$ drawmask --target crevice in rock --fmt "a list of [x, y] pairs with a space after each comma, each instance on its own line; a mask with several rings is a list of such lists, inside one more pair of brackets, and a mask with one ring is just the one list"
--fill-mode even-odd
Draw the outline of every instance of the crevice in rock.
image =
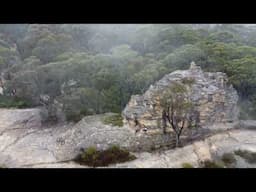
[[0, 134], [0, 136], [2, 136], [6, 133], [10, 131], [19, 130], [27, 130], [32, 128], [13, 128], [11, 129], [7, 129], [3, 130]]
[[8, 145], [3, 149], [2, 148], [1, 152], [7, 151], [6, 150], [17, 143], [22, 139], [26, 137], [27, 137], [27, 136], [40, 131], [41, 130], [36, 130], [25, 134], [21, 136], [16, 138], [13, 142]]

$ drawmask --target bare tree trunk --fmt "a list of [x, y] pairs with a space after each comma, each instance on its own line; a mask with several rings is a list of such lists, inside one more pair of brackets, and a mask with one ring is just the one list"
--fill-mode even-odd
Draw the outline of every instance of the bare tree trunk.
[[165, 110], [163, 110], [162, 114], [163, 128], [163, 133], [166, 134], [166, 129], [167, 123], [166, 120], [167, 122], [166, 118], [167, 119]]
[[166, 134], [166, 122], [167, 121], [163, 120], [163, 134]]
[[179, 134], [174, 135], [176, 136], [176, 142], [175, 146], [176, 148], [179, 147], [180, 142], [180, 138]]

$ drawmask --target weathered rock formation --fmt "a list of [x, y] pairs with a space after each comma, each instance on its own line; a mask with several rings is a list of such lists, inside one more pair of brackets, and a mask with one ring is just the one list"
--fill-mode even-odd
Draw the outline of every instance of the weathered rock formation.
[[[0, 167], [32, 167], [73, 168], [80, 168], [85, 167], [71, 161], [81, 152], [80, 148], [87, 148], [91, 146], [96, 146], [100, 149], [106, 148], [114, 144], [128, 149], [134, 151], [137, 159], [130, 162], [109, 166], [111, 167], [164, 168], [173, 168], [182, 167], [182, 163], [189, 163], [198, 168], [200, 162], [208, 159], [212, 159], [216, 156], [220, 156], [224, 153], [240, 149], [256, 152], [256, 121], [242, 121], [236, 125], [238, 129], [223, 132], [200, 141], [197, 141], [182, 148], [175, 149], [152, 153], [146, 152], [137, 152], [136, 150], [149, 148], [165, 143], [168, 138], [160, 135], [143, 134], [141, 135], [135, 134], [128, 126], [118, 127], [103, 124], [101, 119], [110, 114], [92, 116], [88, 116], [76, 124], [57, 125], [52, 127], [45, 127], [41, 124], [40, 109], [0, 109]], [[256, 164], [249, 164], [237, 156], [237, 167], [256, 167]]]
[[[109, 167], [114, 168], [183, 168], [182, 163], [187, 163], [191, 164], [194, 168], [200, 167], [200, 162], [207, 161], [205, 160], [215, 161], [219, 158], [221, 158], [223, 154], [228, 153], [233, 153], [236, 160], [235, 165], [232, 167], [239, 168], [256, 168], [256, 163], [249, 163], [244, 159], [234, 154], [234, 151], [239, 150], [245, 150], [256, 153], [256, 144], [255, 140], [256, 134], [255, 130], [232, 130], [212, 136], [204, 140], [194, 142], [194, 143], [181, 148], [152, 153], [146, 152], [139, 153], [135, 153], [137, 159], [130, 162], [123, 163], [117, 164], [109, 165]], [[45, 163], [30, 165], [25, 165], [22, 167], [37, 168], [87, 168], [86, 166], [82, 166], [71, 161], [72, 162], [67, 162]], [[254, 124], [256, 123], [254, 120]]]
[[[123, 127], [118, 127], [104, 124], [102, 120], [106, 116], [112, 114], [105, 114], [86, 117], [76, 124], [60, 124], [48, 127], [42, 125], [42, 109], [0, 109], [0, 166], [13, 167], [82, 167], [71, 162], [82, 150], [94, 145], [99, 149], [105, 149], [112, 145], [118, 145], [131, 151], [136, 153], [139, 158], [132, 162], [126, 164], [116, 165], [116, 167], [180, 167], [182, 162], [189, 162], [198, 167], [199, 161], [211, 158], [213, 154], [217, 153], [221, 155], [224, 152], [236, 149], [241, 146], [249, 150], [247, 140], [253, 148], [256, 143], [250, 139], [256, 134], [255, 130], [247, 130], [240, 132], [229, 132], [214, 136], [210, 139], [192, 144], [176, 150], [170, 150], [166, 151], [161, 154], [139, 153], [136, 152], [147, 151], [165, 146], [173, 145], [173, 138], [171, 134], [162, 134], [161, 128], [162, 110], [159, 101], [162, 92], [168, 88], [173, 82], [180, 82], [188, 88], [190, 100], [195, 104], [194, 113], [198, 122], [202, 126], [200, 133], [196, 131], [190, 135], [190, 138], [197, 139], [209, 133], [208, 127], [213, 131], [225, 130], [245, 127], [249, 129], [254, 129], [256, 126], [256, 121], [243, 121], [237, 122], [238, 111], [237, 106], [238, 95], [234, 88], [228, 83], [228, 79], [224, 73], [210, 73], [204, 72], [197, 66], [192, 63], [190, 70], [176, 71], [167, 75], [155, 84], [151, 86], [145, 94], [132, 96], [131, 100], [123, 112], [125, 124]], [[148, 129], [148, 131], [136, 133], [131, 127], [134, 127], [135, 119], [144, 127]]]
[[176, 82], [183, 84], [187, 88], [190, 101], [193, 103], [194, 107], [193, 114], [195, 119], [200, 127], [209, 127], [212, 125], [220, 123], [230, 123], [236, 121], [238, 116], [238, 109], [237, 104], [238, 100], [238, 96], [237, 92], [228, 81], [226, 74], [221, 72], [212, 73], [208, 72], [203, 72], [199, 66], [196, 66], [193, 61], [189, 70], [179, 70], [166, 75], [160, 80], [150, 87], [143, 95], [133, 95], [123, 112], [124, 123], [132, 127], [139, 123], [141, 126], [153, 131], [161, 128], [162, 120], [162, 109], [160, 103], [161, 94], [173, 84]]
[[169, 136], [159, 135], [158, 137], [149, 135], [145, 135], [139, 136], [135, 135], [133, 131], [127, 127], [118, 127], [109, 125], [105, 125], [102, 121], [106, 116], [112, 114], [105, 114], [86, 117], [76, 124], [55, 125], [50, 127], [46, 127], [41, 124], [41, 109], [0, 109], [0, 166], [13, 167], [36, 166], [53, 165], [73, 160], [81, 151], [81, 149], [85, 149], [91, 146], [95, 146], [99, 149], [105, 149], [113, 145], [117, 145], [123, 148], [129, 149], [131, 151], [147, 151], [154, 147], [158, 146], [165, 142], [166, 139], [169, 139]]

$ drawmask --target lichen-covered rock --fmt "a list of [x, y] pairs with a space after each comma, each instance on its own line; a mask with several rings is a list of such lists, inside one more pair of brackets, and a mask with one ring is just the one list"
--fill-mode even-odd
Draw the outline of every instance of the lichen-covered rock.
[[151, 130], [156, 130], [161, 127], [162, 119], [162, 109], [160, 103], [161, 93], [170, 87], [170, 85], [176, 82], [182, 83], [186, 87], [188, 91], [189, 98], [194, 105], [194, 115], [197, 120], [200, 127], [208, 127], [216, 123], [229, 123], [237, 120], [239, 111], [237, 106], [238, 98], [237, 92], [229, 82], [225, 73], [219, 72], [213, 73], [207, 72], [203, 72], [199, 66], [196, 66], [193, 61], [189, 70], [179, 70], [166, 75], [160, 80], [153, 85], [142, 95], [133, 95], [123, 112], [124, 123], [134, 128], [137, 120], [141, 126]]

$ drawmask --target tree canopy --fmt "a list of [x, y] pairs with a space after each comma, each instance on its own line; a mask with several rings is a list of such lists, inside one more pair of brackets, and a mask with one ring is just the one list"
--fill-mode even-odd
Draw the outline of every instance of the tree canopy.
[[252, 26], [225, 24], [219, 25], [197, 24], [66, 24], [0, 24], [0, 74], [7, 80], [5, 92], [8, 96], [15, 92], [16, 97], [30, 101], [32, 106], [40, 105], [40, 95], [49, 95], [54, 100], [64, 103], [63, 110], [69, 118], [91, 114], [109, 112], [121, 112], [132, 94], [141, 94], [153, 83], [161, 78], [166, 74], [178, 69], [186, 69], [191, 61], [194, 61], [207, 71], [219, 71], [227, 73], [231, 82], [239, 92], [240, 98], [245, 104], [244, 109], [252, 115], [256, 114], [256, 91], [255, 87], [256, 81], [256, 29]]

